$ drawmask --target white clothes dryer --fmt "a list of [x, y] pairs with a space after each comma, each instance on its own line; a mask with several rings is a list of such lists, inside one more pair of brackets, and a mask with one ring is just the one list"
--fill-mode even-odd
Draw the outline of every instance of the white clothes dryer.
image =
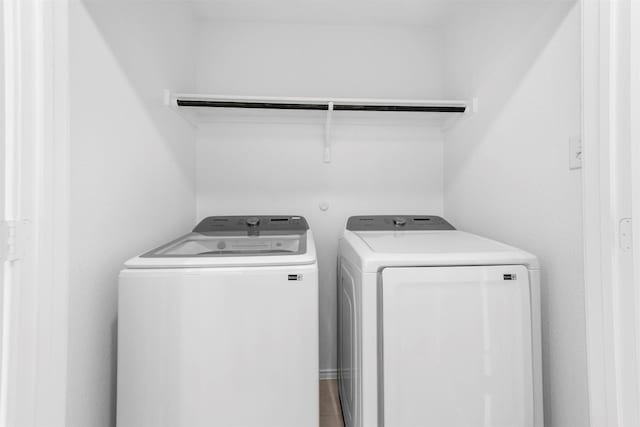
[[505, 244], [457, 230], [442, 218], [433, 216], [359, 216], [349, 218], [344, 235], [339, 244], [338, 275], [338, 353], [339, 390], [346, 427], [439, 427], [502, 426], [537, 427], [543, 425], [540, 325], [539, 266], [535, 256]]

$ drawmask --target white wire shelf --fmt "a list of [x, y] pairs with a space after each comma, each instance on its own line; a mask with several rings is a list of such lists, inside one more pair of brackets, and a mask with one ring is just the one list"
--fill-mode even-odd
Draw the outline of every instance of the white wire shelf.
[[[164, 104], [187, 114], [189, 121], [195, 124], [206, 123], [212, 115], [205, 113], [226, 110], [240, 111], [255, 110], [287, 110], [324, 112], [325, 116], [324, 124], [325, 128], [324, 139], [324, 162], [331, 162], [331, 127], [334, 112], [388, 112], [396, 114], [409, 113], [415, 115], [425, 113], [437, 113], [444, 116], [459, 116], [469, 111], [469, 102], [465, 100], [435, 100], [401, 99], [347, 98], [284, 97], [246, 96], [211, 94], [177, 93], [166, 90], [164, 94]], [[470, 105], [475, 112], [475, 99]]]

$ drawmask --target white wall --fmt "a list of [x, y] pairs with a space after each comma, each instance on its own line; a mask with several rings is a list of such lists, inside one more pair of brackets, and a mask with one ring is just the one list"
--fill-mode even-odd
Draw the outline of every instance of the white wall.
[[71, 224], [69, 304], [67, 427], [95, 427], [115, 425], [116, 324], [117, 275], [123, 260], [188, 230], [195, 221], [194, 131], [184, 120], [162, 106], [162, 88], [191, 88], [194, 81], [190, 17], [173, 3], [84, 3], [73, 1], [70, 18], [71, 114]]
[[[305, 215], [311, 224], [319, 251], [320, 273], [321, 369], [330, 370], [336, 367], [335, 263], [337, 242], [348, 216], [358, 214], [407, 212], [440, 214], [442, 210], [442, 131], [426, 115], [362, 114], [335, 113], [332, 134], [333, 160], [329, 165], [322, 162], [324, 113], [272, 113], [242, 112], [212, 115], [212, 122], [199, 128], [197, 147], [197, 171], [198, 217], [217, 214], [268, 213]], [[439, 98], [442, 94], [442, 82], [440, 40], [434, 32], [412, 28], [377, 28], [362, 26], [340, 26], [269, 24], [224, 24], [204, 21], [202, 27], [198, 59], [198, 89], [203, 92], [252, 95], [300, 96]], [[325, 213], [318, 208], [322, 202], [330, 207]]]
[[469, 10], [448, 33], [448, 88], [453, 93], [478, 97], [480, 110], [473, 118], [460, 123], [445, 136], [445, 215], [457, 227], [513, 244], [538, 255], [542, 265], [542, 298], [545, 425], [551, 427], [576, 427], [589, 425], [588, 414], [582, 248], [581, 193], [581, 172], [569, 170], [568, 139], [580, 133], [581, 102], [580, 97], [580, 12], [578, 4], [548, 4], [540, 6], [502, 7], [498, 9]]
[[[173, 2], [108, 2], [73, 4], [71, 20], [72, 212], [69, 354], [68, 427], [114, 425], [117, 271], [126, 258], [178, 235], [203, 216], [238, 213], [293, 213], [307, 216], [316, 235], [321, 266], [321, 369], [335, 369], [335, 245], [348, 216], [363, 213], [443, 213], [458, 227], [514, 244], [539, 255], [543, 266], [543, 316], [546, 420], [548, 426], [587, 426], [587, 412], [581, 250], [580, 171], [569, 172], [567, 139], [579, 132], [580, 102], [579, 11], [562, 3], [485, 9], [464, 8], [457, 26], [443, 38], [437, 29], [394, 26], [384, 27], [202, 22], [193, 50], [190, 17]], [[480, 113], [457, 124], [444, 138], [438, 122], [418, 115], [335, 113], [333, 163], [322, 164], [323, 113], [214, 113], [197, 131], [161, 105], [162, 88], [245, 95], [433, 98], [480, 97]], [[330, 207], [325, 213], [318, 208], [321, 202]]]
[[358, 97], [439, 98], [443, 93], [442, 81], [441, 40], [438, 31], [406, 26], [389, 27], [375, 26], [270, 24], [261, 22], [229, 23], [203, 20], [200, 30], [197, 72], [198, 89], [205, 92], [246, 95], [345, 97]]

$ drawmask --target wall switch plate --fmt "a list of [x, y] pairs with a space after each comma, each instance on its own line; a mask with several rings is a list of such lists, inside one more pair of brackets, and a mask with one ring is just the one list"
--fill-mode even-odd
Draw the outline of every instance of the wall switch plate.
[[582, 144], [581, 137], [577, 136], [569, 138], [569, 170], [582, 169]]

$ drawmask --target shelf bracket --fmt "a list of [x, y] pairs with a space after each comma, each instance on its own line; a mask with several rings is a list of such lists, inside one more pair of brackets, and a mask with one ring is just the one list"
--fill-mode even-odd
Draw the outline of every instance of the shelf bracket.
[[323, 159], [324, 163], [331, 163], [331, 130], [332, 114], [334, 110], [334, 103], [330, 101], [328, 104], [325, 125], [324, 136], [324, 140]]

